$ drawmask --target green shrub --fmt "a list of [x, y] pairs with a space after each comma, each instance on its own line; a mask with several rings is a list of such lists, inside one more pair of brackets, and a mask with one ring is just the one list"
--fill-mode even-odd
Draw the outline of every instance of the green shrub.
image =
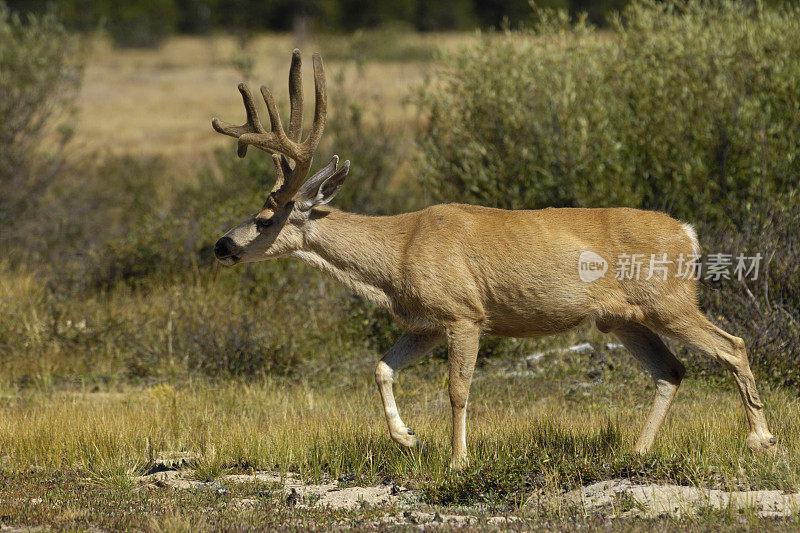
[[326, 62], [353, 60], [362, 65], [368, 62], [404, 62], [429, 61], [433, 58], [434, 50], [423, 41], [408, 27], [397, 25], [381, 26], [377, 29], [359, 29], [348, 35], [326, 35], [321, 36]]
[[717, 282], [706, 282], [701, 294], [703, 307], [709, 310], [713, 320], [726, 330], [745, 339], [751, 362], [756, 369], [759, 378], [763, 377], [781, 385], [800, 386], [800, 263], [797, 259], [800, 255], [800, 205], [796, 199], [762, 205], [752, 218], [748, 227], [738, 231], [728, 228], [708, 227], [700, 230], [700, 239], [706, 253], [742, 253], [749, 258], [759, 253], [763, 256], [757, 279], [740, 280], [735, 277]]
[[70, 135], [70, 129], [60, 121], [69, 116], [81, 79], [81, 67], [77, 41], [63, 27], [52, 12], [37, 16], [31, 15], [24, 18], [9, 12], [4, 2], [0, 2], [0, 220], [2, 241], [13, 240], [15, 233], [12, 228], [21, 229], [25, 216], [33, 212], [63, 166], [64, 160], [63, 148]]
[[180, 374], [203, 376], [218, 379], [235, 378], [258, 379], [267, 374], [283, 376], [292, 373], [299, 364], [302, 351], [266, 324], [249, 313], [238, 314], [234, 316], [224, 313], [201, 314], [196, 301], [193, 306], [178, 313], [172, 313], [166, 323], [166, 329], [160, 338], [141, 338], [154, 336], [152, 330], [147, 336], [133, 335], [126, 348], [127, 377], [135, 379], [170, 377], [170, 367]]
[[794, 188], [800, 168], [800, 92], [800, 62], [800, 6], [770, 10], [754, 4], [729, 1], [701, 2], [659, 2], [644, 0], [633, 3], [614, 23], [614, 35], [599, 35], [582, 22], [572, 26], [566, 13], [543, 12], [536, 30], [485, 36], [477, 45], [465, 48], [448, 58], [450, 68], [421, 93], [421, 105], [429, 120], [419, 139], [424, 155], [420, 178], [436, 200], [459, 200], [502, 207], [533, 208], [548, 206], [604, 206], [623, 205], [662, 209], [688, 220], [723, 220], [742, 225], [756, 201]]
[[75, 284], [91, 290], [106, 290], [121, 282], [134, 288], [149, 279], [180, 279], [195, 272], [198, 261], [198, 242], [197, 227], [192, 209], [181, 211], [182, 207], [191, 203], [182, 201], [192, 191], [188, 185], [175, 185], [176, 179], [171, 175], [169, 162], [161, 157], [135, 157], [122, 155], [101, 158], [85, 167], [70, 168], [71, 177], [59, 186], [62, 200], [53, 208], [64, 213], [61, 232], [47, 236], [47, 256], [51, 263], [60, 265], [57, 274], [63, 282]]
[[[387, 215], [418, 207], [421, 203], [409, 186], [415, 184], [403, 174], [404, 164], [411, 150], [413, 143], [401, 125], [390, 125], [380, 116], [365, 116], [364, 106], [352, 97], [352, 92], [345, 81], [344, 69], [333, 76], [333, 88], [331, 92], [331, 108], [336, 110], [331, 116], [326, 129], [326, 137], [319, 151], [318, 165], [324, 164], [328, 153], [338, 153], [342, 160], [349, 159], [352, 164], [347, 180], [332, 204], [339, 209], [374, 215]], [[363, 74], [360, 63], [356, 63], [354, 79], [358, 80]]]

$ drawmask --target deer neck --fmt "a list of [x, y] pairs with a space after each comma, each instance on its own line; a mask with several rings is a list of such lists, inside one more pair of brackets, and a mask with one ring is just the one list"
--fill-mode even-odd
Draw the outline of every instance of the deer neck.
[[399, 255], [402, 248], [400, 241], [404, 232], [398, 228], [394, 217], [373, 217], [344, 212], [329, 208], [319, 208], [313, 210], [305, 227], [302, 247], [291, 254], [310, 266], [331, 276], [359, 295], [388, 309], [393, 309], [399, 266]]

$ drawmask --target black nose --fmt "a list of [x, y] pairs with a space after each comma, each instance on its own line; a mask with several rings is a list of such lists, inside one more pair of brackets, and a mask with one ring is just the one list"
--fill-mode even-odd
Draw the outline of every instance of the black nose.
[[216, 243], [214, 247], [214, 252], [217, 259], [223, 259], [234, 255], [234, 251], [236, 247], [232, 239], [228, 237], [221, 237]]

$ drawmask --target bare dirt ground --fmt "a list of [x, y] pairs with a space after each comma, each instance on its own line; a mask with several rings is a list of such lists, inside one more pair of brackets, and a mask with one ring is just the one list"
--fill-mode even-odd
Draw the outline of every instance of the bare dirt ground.
[[[287, 505], [298, 508], [325, 508], [350, 511], [366, 509], [385, 510], [378, 517], [374, 525], [382, 523], [403, 524], [466, 526], [478, 520], [477, 513], [450, 513], [433, 510], [421, 510], [418, 493], [411, 488], [396, 485], [389, 479], [376, 486], [360, 486], [350, 483], [347, 476], [334, 480], [328, 480], [318, 484], [305, 483], [293, 474], [281, 475], [271, 472], [226, 475], [204, 481], [193, 479], [191, 471], [168, 470], [139, 477], [139, 484], [171, 488], [182, 491], [215, 491], [221, 494], [227, 492], [226, 486], [243, 483], [265, 484], [280, 492]], [[481, 516], [482, 523], [496, 525], [518, 520], [517, 517], [495, 516]], [[233, 501], [236, 506], [259, 506], [260, 500], [252, 498], [240, 498]]]
[[[800, 508], [800, 493], [787, 493], [777, 490], [731, 491], [665, 484], [638, 484], [624, 478], [599, 482], [565, 493], [559, 502], [549, 501], [543, 502], [534, 494], [522, 509], [532, 512], [540, 505], [569, 507], [588, 516], [597, 515], [611, 515], [623, 518], [643, 517], [648, 518], [691, 516], [710, 509], [740, 511], [749, 509], [758, 516], [772, 518], [793, 516]], [[376, 486], [360, 486], [349, 483], [346, 477], [317, 484], [304, 482], [293, 474], [281, 475], [271, 472], [229, 475], [203, 481], [192, 478], [191, 471], [170, 470], [141, 476], [138, 482], [178, 490], [227, 492], [226, 486], [242, 483], [256, 483], [267, 484], [280, 492], [288, 505], [300, 508], [327, 508], [340, 510], [378, 509], [385, 510], [378, 521], [396, 524], [434, 524], [469, 525], [481, 512], [457, 513], [421, 509], [417, 492], [410, 488], [396, 485], [390, 480]], [[517, 521], [519, 517], [481, 515], [485, 523], [497, 525]], [[234, 504], [241, 506], [257, 505], [260, 500], [240, 497]]]
[[[656, 518], [667, 515], [675, 517], [690, 516], [710, 509], [717, 510], [729, 509], [737, 512], [748, 509], [762, 517], [787, 517], [797, 513], [800, 508], [800, 493], [788, 493], [778, 490], [731, 491], [667, 484], [638, 484], [626, 479], [615, 479], [602, 481], [570, 491], [564, 495], [564, 502], [583, 510], [586, 514], [611, 513], [623, 517], [637, 517]], [[532, 496], [527, 505], [536, 506], [536, 498]]]

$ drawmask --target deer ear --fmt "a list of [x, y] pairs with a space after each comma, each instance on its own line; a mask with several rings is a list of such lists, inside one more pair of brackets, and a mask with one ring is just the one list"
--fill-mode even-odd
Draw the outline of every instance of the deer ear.
[[322, 180], [314, 186], [308, 189], [303, 190], [298, 196], [295, 204], [300, 211], [307, 211], [315, 207], [329, 203], [335, 197], [345, 180], [349, 171], [350, 162], [348, 160], [334, 173], [326, 179]]

